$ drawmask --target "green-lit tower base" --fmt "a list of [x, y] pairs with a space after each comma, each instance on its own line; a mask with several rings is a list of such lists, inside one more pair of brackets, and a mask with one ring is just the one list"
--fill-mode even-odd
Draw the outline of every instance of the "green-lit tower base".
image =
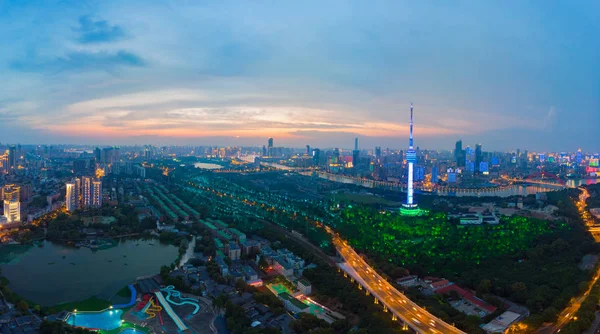
[[406, 216], [418, 216], [423, 215], [427, 213], [427, 211], [420, 208], [415, 204], [411, 206], [405, 204], [400, 207], [399, 212], [401, 215]]

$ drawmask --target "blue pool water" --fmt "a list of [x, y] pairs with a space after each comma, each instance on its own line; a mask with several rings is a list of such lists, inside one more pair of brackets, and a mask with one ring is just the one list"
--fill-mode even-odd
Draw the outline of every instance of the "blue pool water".
[[74, 326], [107, 330], [112, 330], [117, 328], [121, 326], [121, 318], [122, 310], [118, 309], [113, 309], [111, 310], [107, 310], [100, 312], [79, 312], [71, 314], [66, 321], [70, 325]]

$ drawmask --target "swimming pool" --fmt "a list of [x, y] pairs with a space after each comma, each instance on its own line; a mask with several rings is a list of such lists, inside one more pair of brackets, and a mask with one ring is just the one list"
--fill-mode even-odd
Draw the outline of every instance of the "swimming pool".
[[67, 318], [66, 322], [73, 326], [96, 329], [111, 330], [119, 328], [122, 322], [121, 320], [122, 310], [118, 309], [110, 309], [98, 312], [79, 312], [73, 313]]

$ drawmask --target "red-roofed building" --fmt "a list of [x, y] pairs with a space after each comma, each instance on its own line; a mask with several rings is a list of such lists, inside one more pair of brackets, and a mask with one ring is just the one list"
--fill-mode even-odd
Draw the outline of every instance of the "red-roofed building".
[[423, 279], [424, 282], [427, 283], [437, 282], [438, 281], [443, 280], [442, 278], [431, 276], [425, 276]]
[[430, 288], [434, 290], [434, 291], [441, 288], [445, 287], [451, 284], [448, 280], [444, 279], [442, 280], [436, 281], [429, 284]]
[[470, 291], [466, 290], [455, 284], [453, 283], [435, 290], [434, 293], [442, 295], [449, 293], [451, 291], [455, 291], [459, 294], [462, 299], [467, 301], [484, 311], [488, 314], [495, 312], [497, 308], [494, 306], [478, 298], [472, 293]]

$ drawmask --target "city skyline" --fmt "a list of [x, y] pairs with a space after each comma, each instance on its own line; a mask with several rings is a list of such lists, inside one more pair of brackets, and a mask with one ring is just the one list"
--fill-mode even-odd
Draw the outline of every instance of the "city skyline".
[[9, 33], [1, 38], [0, 73], [8, 84], [0, 93], [0, 129], [2, 142], [112, 145], [151, 144], [262, 146], [272, 136], [279, 146], [352, 147], [353, 138], [360, 137], [362, 147], [402, 148], [407, 139], [408, 125], [403, 114], [411, 100], [419, 110], [418, 147], [451, 150], [456, 139], [472, 145], [482, 142], [484, 149], [504, 151], [519, 148], [535, 151], [600, 151], [597, 133], [600, 117], [596, 78], [600, 72], [596, 59], [598, 48], [590, 42], [600, 28], [591, 13], [597, 12], [598, 3], [588, 2], [580, 5], [535, 3], [498, 6], [475, 2], [444, 6], [412, 4], [409, 9], [398, 3], [368, 6], [355, 1], [318, 7], [312, 2], [296, 7], [292, 4], [191, 4], [165, 5], [144, 4], [143, 12], [136, 1], [95, 4], [51, 1], [40, 7], [11, 2], [0, 4], [0, 28]]

